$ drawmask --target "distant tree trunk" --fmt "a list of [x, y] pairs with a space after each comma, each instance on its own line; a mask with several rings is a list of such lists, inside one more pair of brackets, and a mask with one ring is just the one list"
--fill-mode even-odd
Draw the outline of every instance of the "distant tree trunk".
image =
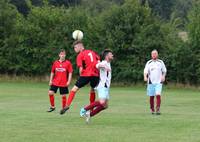
[[146, 1], [147, 0], [140, 0], [140, 3], [143, 7], [145, 5]]

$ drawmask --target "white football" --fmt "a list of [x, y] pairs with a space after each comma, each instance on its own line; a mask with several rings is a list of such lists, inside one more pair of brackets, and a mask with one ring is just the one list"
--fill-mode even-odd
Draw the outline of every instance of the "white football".
[[72, 34], [73, 39], [76, 40], [82, 40], [83, 38], [83, 32], [80, 30], [75, 30]]

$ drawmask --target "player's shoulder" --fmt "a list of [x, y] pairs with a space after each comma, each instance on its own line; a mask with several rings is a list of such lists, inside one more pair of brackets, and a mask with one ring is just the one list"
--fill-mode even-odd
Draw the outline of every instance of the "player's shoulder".
[[83, 53], [87, 53], [92, 51], [93, 50], [85, 49], [81, 52]]
[[107, 64], [107, 61], [103, 60], [99, 63], [103, 64]]
[[157, 59], [157, 62], [164, 63], [163, 60], [159, 59]]
[[90, 51], [91, 50], [85, 49], [78, 54], [79, 56], [83, 55], [87, 55]]
[[97, 55], [98, 55], [98, 53], [91, 49], [86, 49], [83, 51], [87, 52], [91, 52]]
[[59, 61], [60, 60], [57, 60], [53, 61], [53, 64], [57, 64]]
[[102, 59], [101, 64], [108, 66], [110, 66], [110, 63], [105, 60], [103, 60]]
[[154, 61], [152, 59], [148, 61], [147, 62], [146, 64], [148, 65]]
[[66, 58], [65, 63], [70, 64], [71, 64], [71, 61], [67, 59]]

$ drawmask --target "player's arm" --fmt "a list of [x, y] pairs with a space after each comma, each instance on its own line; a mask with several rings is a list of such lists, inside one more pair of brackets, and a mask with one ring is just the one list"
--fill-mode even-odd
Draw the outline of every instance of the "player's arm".
[[83, 68], [81, 65], [79, 68], [79, 75], [81, 75]]
[[104, 62], [100, 62], [96, 64], [96, 68], [98, 69], [102, 69], [101, 68], [108, 70], [106, 71], [110, 71], [110, 70], [106, 65]]
[[148, 74], [146, 73], [144, 73], [144, 80], [145, 82], [148, 81]]
[[49, 84], [51, 87], [53, 78], [54, 77], [54, 73], [52, 72], [51, 71]]
[[161, 82], [164, 82], [165, 80], [165, 78], [167, 71], [166, 67], [163, 61], [162, 63], [162, 69], [161, 67], [162, 73]]
[[55, 64], [54, 62], [51, 70], [50, 78], [49, 83], [50, 87], [52, 84], [53, 79], [55, 70]]
[[73, 68], [71, 62], [69, 62], [68, 71], [69, 72], [68, 75], [68, 80], [66, 86], [69, 86], [71, 82], [72, 78]]
[[69, 73], [68, 75], [68, 79], [67, 86], [69, 86], [71, 82], [72, 78], [72, 73]]
[[144, 71], [144, 81], [147, 82], [148, 80], [148, 62], [145, 66]]
[[76, 61], [77, 65], [77, 66], [79, 69], [79, 74], [80, 76], [83, 70], [83, 68], [82, 61], [83, 63], [83, 58], [82, 54], [79, 54], [77, 57]]
[[104, 62], [100, 62], [96, 64], [96, 68], [98, 69], [103, 68], [105, 68], [105, 64], [102, 63]]

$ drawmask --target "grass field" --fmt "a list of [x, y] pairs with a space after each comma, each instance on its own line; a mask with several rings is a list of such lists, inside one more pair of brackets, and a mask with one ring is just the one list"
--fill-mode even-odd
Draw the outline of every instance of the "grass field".
[[56, 95], [56, 104], [57, 108], [56, 112], [48, 113], [46, 111], [49, 106], [49, 102], [47, 94], [48, 87], [47, 84], [41, 83], [4, 83], [0, 82], [0, 142], [200, 142], [200, 95], [199, 91], [182, 89], [164, 89], [162, 101], [161, 116], [152, 116], [149, 112], [148, 99], [145, 93], [145, 88], [135, 87], [125, 87], [127, 88], [113, 87], [111, 90], [111, 94], [110, 107], [105, 111], [93, 118], [89, 125], [85, 124], [84, 119], [79, 117], [79, 113], [80, 107], [88, 103], [88, 88], [82, 89], [77, 95], [72, 105], [71, 110], [62, 116], [59, 113], [61, 105], [61, 99], [59, 95]]

